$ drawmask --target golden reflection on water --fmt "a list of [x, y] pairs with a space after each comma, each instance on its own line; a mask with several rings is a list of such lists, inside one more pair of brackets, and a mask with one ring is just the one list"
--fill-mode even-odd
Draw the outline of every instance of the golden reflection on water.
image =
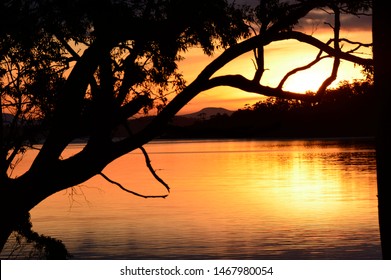
[[[97, 176], [80, 186], [54, 195], [32, 210], [32, 218], [35, 231], [62, 239], [76, 258], [274, 258], [300, 259], [317, 258], [335, 259], [380, 258], [377, 217], [376, 182], [374, 151], [371, 145], [340, 141], [226, 141], [156, 141], [146, 146], [157, 173], [172, 187], [168, 199], [144, 199], [131, 196]], [[105, 169], [105, 174], [132, 190], [148, 195], [165, 194], [165, 189], [152, 176], [147, 169], [141, 151], [136, 151], [119, 159]], [[67, 150], [70, 155], [82, 147], [74, 145]]]

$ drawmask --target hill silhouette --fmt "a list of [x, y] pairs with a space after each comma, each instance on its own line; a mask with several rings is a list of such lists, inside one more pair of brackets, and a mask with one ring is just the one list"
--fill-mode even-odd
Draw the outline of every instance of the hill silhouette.
[[[171, 121], [167, 131], [164, 135], [170, 138], [175, 136], [168, 131], [177, 130], [193, 126], [195, 123], [200, 122], [207, 121], [215, 116], [222, 115], [230, 116], [235, 112], [224, 108], [218, 107], [206, 107], [196, 112], [182, 115], [175, 116]], [[138, 132], [143, 128], [150, 123], [154, 116], [145, 116], [136, 119], [132, 119], [127, 122], [129, 126], [133, 132]], [[119, 137], [127, 136], [127, 133], [123, 127], [119, 127], [116, 133], [116, 136]]]
[[[234, 112], [220, 107], [208, 107], [194, 113], [176, 116], [171, 121], [160, 138], [172, 139], [231, 138], [298, 138], [331, 137], [373, 137], [375, 133], [375, 126], [376, 106], [372, 86], [363, 83], [347, 85], [331, 91], [319, 102], [311, 102], [292, 101], [275, 98], [270, 98]], [[129, 120], [128, 125], [135, 134], [151, 122], [154, 116], [145, 116], [135, 119]], [[115, 133], [115, 137], [125, 137], [129, 134], [121, 125]], [[14, 115], [3, 113], [3, 122], [6, 126], [11, 124]], [[34, 122], [31, 128], [38, 127], [39, 122]]]
[[[236, 111], [232, 111], [222, 108], [208, 107], [194, 113], [176, 116], [171, 121], [164, 133], [159, 137], [168, 139], [229, 138], [301, 138], [354, 137], [375, 137], [375, 125], [376, 109], [372, 83], [368, 81], [342, 84], [339, 88], [331, 90], [319, 101], [308, 102], [275, 98], [270, 98]], [[144, 127], [152, 120], [153, 116], [148, 116], [128, 121], [132, 131], [136, 132]], [[119, 129], [117, 136], [127, 136], [126, 131]]]
[[197, 112], [189, 114], [181, 115], [179, 116], [182, 117], [193, 119], [199, 119], [204, 120], [209, 119], [212, 117], [220, 114], [221, 115], [227, 115], [229, 116], [233, 114], [234, 112], [235, 111], [231, 111], [224, 108], [218, 107], [206, 107], [208, 108], [204, 108]]
[[252, 106], [238, 110], [230, 114], [217, 113], [208, 117], [195, 119], [194, 116], [200, 116], [199, 112], [190, 115], [194, 118], [187, 118], [187, 125], [180, 124], [179, 119], [173, 121], [167, 131], [160, 137], [169, 138], [306, 138], [349, 137], [374, 137], [376, 109], [372, 83], [366, 81], [349, 84], [343, 84], [337, 89], [329, 90], [321, 100], [314, 102], [306, 102], [271, 98], [257, 103]]

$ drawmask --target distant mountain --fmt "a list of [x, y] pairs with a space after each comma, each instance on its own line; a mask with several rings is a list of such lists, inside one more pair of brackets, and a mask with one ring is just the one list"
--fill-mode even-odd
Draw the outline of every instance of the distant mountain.
[[215, 115], [225, 115], [225, 114], [229, 116], [233, 114], [234, 111], [231, 111], [224, 108], [218, 107], [207, 107], [197, 112], [179, 116], [182, 117], [200, 120], [206, 120]]
[[[179, 129], [185, 127], [189, 127], [193, 125], [199, 121], [209, 120], [212, 116], [217, 115], [226, 115], [230, 116], [235, 112], [223, 108], [213, 107], [207, 107], [197, 112], [189, 114], [175, 116], [169, 124], [169, 129]], [[129, 126], [134, 133], [136, 133], [142, 129], [151, 122], [154, 116], [145, 116], [135, 119], [130, 119], [128, 122]], [[126, 132], [121, 125], [115, 133], [116, 136], [120, 137], [124, 137], [128, 135], [127, 130]]]

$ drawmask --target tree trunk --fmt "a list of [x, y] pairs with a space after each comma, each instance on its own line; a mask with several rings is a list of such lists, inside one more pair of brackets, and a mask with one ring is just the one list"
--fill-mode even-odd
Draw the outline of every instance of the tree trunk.
[[26, 192], [19, 193], [13, 189], [9, 186], [5, 186], [0, 189], [0, 228], [1, 226], [0, 235], [0, 252], [1, 252], [7, 240], [10, 235], [18, 226], [23, 220], [25, 216], [29, 211], [35, 205], [39, 203], [37, 195], [37, 191], [34, 195], [37, 199], [32, 199], [32, 196]]
[[377, 141], [376, 148], [377, 170], [378, 192], [379, 222], [383, 259], [391, 259], [391, 221], [390, 217], [391, 209], [391, 127], [388, 122], [391, 118], [391, 112], [390, 108], [391, 100], [391, 94], [389, 81], [390, 77], [391, 55], [391, 27], [389, 24], [389, 19], [388, 10], [385, 6], [385, 2], [378, 0], [373, 0], [373, 19], [374, 65], [375, 73], [374, 77], [375, 87], [375, 92], [377, 96], [378, 106]]
[[4, 182], [0, 189], [0, 251], [1, 251], [11, 232], [16, 228], [19, 223], [24, 221], [27, 213], [42, 201], [48, 197], [58, 192], [81, 183], [87, 180], [101, 171], [107, 164], [110, 160], [92, 156], [87, 152], [82, 152], [76, 157], [61, 161], [59, 160], [54, 162], [50, 165], [43, 166], [29, 171], [15, 179], [10, 179]]

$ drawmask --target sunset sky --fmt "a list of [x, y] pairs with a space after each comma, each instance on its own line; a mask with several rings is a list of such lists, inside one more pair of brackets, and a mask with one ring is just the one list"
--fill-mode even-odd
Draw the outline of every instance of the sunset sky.
[[[285, 74], [296, 67], [303, 66], [312, 61], [318, 53], [318, 49], [293, 40], [269, 44], [265, 49], [265, 66], [266, 70], [261, 81], [264, 86], [276, 86]], [[243, 108], [247, 104], [252, 104], [264, 98], [260, 95], [244, 92], [230, 87], [219, 87], [201, 93], [186, 106], [179, 114], [184, 114], [194, 112], [206, 107], [222, 107], [232, 110]], [[332, 60], [328, 59], [308, 70], [295, 75], [289, 79], [285, 85], [284, 90], [304, 93], [309, 90], [316, 91], [323, 81], [331, 72]], [[341, 38], [347, 38], [353, 41], [359, 41], [363, 43], [372, 43], [371, 17], [365, 16], [342, 16]], [[326, 43], [333, 36], [331, 27], [324, 22], [333, 23], [332, 18], [322, 11], [314, 11], [298, 24], [295, 29], [312, 35]], [[204, 55], [201, 49], [193, 49], [184, 55], [185, 59], [180, 64], [179, 68], [183, 73], [188, 84], [194, 80], [207, 64], [220, 54], [216, 53], [212, 58]], [[251, 79], [255, 69], [252, 61], [254, 53], [250, 52], [240, 57], [226, 66], [219, 74], [241, 74]], [[338, 77], [332, 86], [337, 86], [340, 81], [346, 80], [350, 81], [362, 78], [361, 67], [345, 61], [340, 66]], [[371, 48], [361, 49], [359, 55], [368, 58], [372, 57]], [[343, 50], [347, 51], [354, 48], [350, 45], [345, 44]], [[256, 0], [243, 1], [240, 2], [257, 3]]]

